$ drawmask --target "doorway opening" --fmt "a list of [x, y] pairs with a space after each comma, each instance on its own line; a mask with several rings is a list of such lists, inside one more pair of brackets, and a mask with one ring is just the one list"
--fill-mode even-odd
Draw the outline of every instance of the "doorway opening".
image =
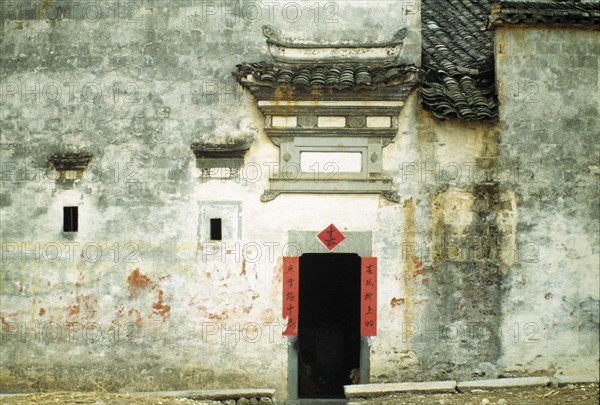
[[327, 253], [325, 254], [304, 254], [300, 257], [299, 268], [299, 300], [298, 331], [298, 398], [344, 398], [343, 386], [351, 384], [358, 374], [360, 365], [361, 342], [360, 331], [360, 274], [361, 258], [356, 254], [348, 254]]

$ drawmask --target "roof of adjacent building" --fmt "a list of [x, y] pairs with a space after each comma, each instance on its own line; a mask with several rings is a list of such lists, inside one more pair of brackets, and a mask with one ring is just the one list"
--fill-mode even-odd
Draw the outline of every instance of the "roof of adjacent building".
[[586, 26], [598, 26], [600, 22], [600, 2], [582, 3], [576, 0], [557, 1], [547, 0], [525, 1], [503, 1], [493, 4], [488, 0], [422, 0], [422, 65], [425, 71], [422, 87], [423, 106], [439, 119], [456, 118], [463, 120], [483, 120], [494, 121], [498, 119], [498, 102], [496, 96], [494, 66], [494, 32], [487, 29], [500, 24], [508, 24]]
[[490, 27], [509, 24], [519, 24], [536, 25], [540, 24], [547, 25], [592, 26], [600, 27], [600, 2], [596, 2], [582, 3], [578, 1], [501, 1], [493, 6], [488, 25]]
[[463, 120], [480, 120], [493, 121], [498, 119], [498, 105], [496, 96], [494, 76], [494, 33], [485, 29], [491, 6], [488, 0], [423, 0], [421, 16], [422, 21], [422, 66], [425, 71], [422, 87], [423, 106], [439, 119], [456, 118]]

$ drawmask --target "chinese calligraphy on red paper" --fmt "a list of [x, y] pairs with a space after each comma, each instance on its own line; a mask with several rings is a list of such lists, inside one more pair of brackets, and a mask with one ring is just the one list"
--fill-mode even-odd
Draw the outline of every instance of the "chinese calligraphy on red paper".
[[317, 235], [317, 238], [324, 244], [327, 249], [331, 251], [345, 239], [345, 236], [331, 223], [329, 226]]
[[377, 257], [363, 257], [361, 260], [361, 321], [361, 336], [376, 336], [377, 332]]
[[297, 336], [298, 316], [299, 294], [299, 257], [283, 257], [283, 284], [282, 317], [287, 320], [287, 324], [283, 332], [283, 336]]

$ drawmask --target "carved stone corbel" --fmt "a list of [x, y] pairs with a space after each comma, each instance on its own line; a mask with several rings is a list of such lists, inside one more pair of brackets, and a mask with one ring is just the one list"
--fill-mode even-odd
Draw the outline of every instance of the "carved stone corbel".
[[400, 201], [400, 197], [396, 191], [391, 190], [389, 191], [382, 191], [381, 193], [388, 201], [397, 203]]
[[280, 191], [266, 190], [265, 190], [262, 195], [261, 198], [261, 202], [266, 202], [270, 201], [274, 199], [282, 193]]

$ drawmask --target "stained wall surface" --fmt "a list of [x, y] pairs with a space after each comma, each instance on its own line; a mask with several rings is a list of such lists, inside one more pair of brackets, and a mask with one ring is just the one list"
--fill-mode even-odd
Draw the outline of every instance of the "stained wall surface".
[[[496, 49], [501, 122], [438, 122], [421, 109], [418, 88], [411, 93], [398, 117], [398, 134], [383, 150], [383, 167], [401, 198], [397, 204], [377, 195], [285, 194], [265, 203], [259, 200], [279, 159], [278, 147], [265, 135], [264, 120], [253, 98], [230, 75], [236, 64], [270, 59], [261, 26], [269, 23], [293, 42], [386, 42], [403, 26], [409, 30], [398, 62], [420, 66], [420, 3], [399, 1], [365, 2], [170, 1], [76, 2], [4, 2], [1, 36], [2, 256], [1, 301], [2, 337], [0, 373], [4, 392], [58, 389], [156, 390], [194, 388], [274, 387], [279, 398], [287, 397], [288, 350], [281, 313], [282, 257], [302, 254], [288, 239], [290, 232], [319, 232], [333, 222], [342, 232], [371, 232], [372, 239], [359, 248], [378, 258], [378, 336], [370, 338], [370, 380], [378, 382], [475, 378], [563, 371], [582, 373], [598, 371], [598, 129], [598, 33], [584, 30], [498, 29]], [[205, 180], [197, 168], [191, 144], [200, 140], [218, 142], [232, 137], [252, 140], [237, 178]], [[85, 151], [94, 155], [82, 179], [69, 186], [56, 182], [48, 157], [60, 151]], [[62, 232], [63, 206], [79, 207], [78, 233]], [[210, 241], [210, 218], [223, 218], [223, 241]]]

